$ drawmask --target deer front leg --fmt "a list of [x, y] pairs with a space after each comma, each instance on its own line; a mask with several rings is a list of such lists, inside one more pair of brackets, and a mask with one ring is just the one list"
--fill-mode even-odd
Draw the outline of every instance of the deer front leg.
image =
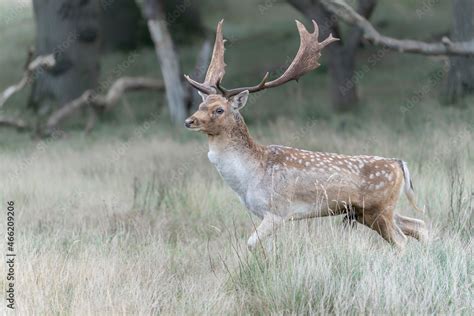
[[257, 244], [262, 242], [265, 238], [272, 234], [277, 228], [281, 226], [284, 221], [282, 217], [269, 213], [267, 213], [264, 217], [262, 221], [255, 231], [248, 240], [247, 244], [249, 249], [252, 251], [256, 248]]

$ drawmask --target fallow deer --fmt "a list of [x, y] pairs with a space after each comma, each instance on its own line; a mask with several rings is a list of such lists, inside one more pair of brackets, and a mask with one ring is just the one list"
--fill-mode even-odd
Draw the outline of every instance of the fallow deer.
[[351, 156], [332, 153], [315, 152], [277, 145], [264, 146], [256, 143], [250, 135], [243, 118], [239, 112], [246, 104], [249, 93], [279, 86], [298, 78], [319, 66], [318, 62], [323, 48], [338, 39], [330, 35], [323, 42], [318, 42], [319, 31], [317, 23], [313, 19], [314, 33], [309, 33], [301, 22], [296, 21], [300, 37], [300, 47], [294, 59], [283, 74], [274, 80], [268, 81], [268, 72], [259, 84], [249, 87], [230, 89], [224, 88], [221, 83], [225, 73], [224, 50], [224, 41], [222, 31], [223, 19], [217, 25], [215, 44], [211, 60], [204, 82], [200, 83], [185, 75], [186, 80], [200, 93], [203, 100], [198, 109], [193, 115], [185, 120], [185, 128], [207, 134], [209, 146], [208, 158], [215, 166], [222, 177], [238, 195], [245, 206], [262, 221], [248, 241], [249, 248], [254, 249], [258, 241], [270, 235], [274, 229], [287, 221], [348, 213], [358, 222], [368, 226], [380, 234], [385, 240], [403, 250], [408, 235], [420, 240], [426, 238], [427, 232], [424, 221], [399, 215], [394, 211], [402, 186], [410, 203], [415, 209], [420, 210], [416, 205], [409, 171], [405, 162], [401, 160], [374, 156]]

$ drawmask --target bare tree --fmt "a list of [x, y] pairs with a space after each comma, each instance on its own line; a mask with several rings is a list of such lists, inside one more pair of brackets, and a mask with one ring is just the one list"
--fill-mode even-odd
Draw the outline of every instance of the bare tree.
[[[92, 90], [87, 90], [79, 97], [73, 100], [51, 114], [47, 121], [45, 130], [41, 132], [46, 136], [50, 135], [56, 129], [57, 129], [60, 123], [75, 113], [78, 109], [86, 107], [91, 107], [105, 111], [109, 110], [115, 106], [125, 93], [134, 91], [151, 90], [163, 90], [163, 83], [160, 81], [152, 78], [142, 77], [121, 77], [115, 81], [104, 95], [95, 94]], [[88, 132], [94, 127], [95, 120], [89, 120], [86, 125], [85, 131]]]
[[[363, 34], [362, 30], [358, 26], [354, 26], [350, 31], [347, 37], [343, 38], [338, 23], [338, 18], [334, 13], [327, 10], [319, 0], [288, 0], [288, 2], [310, 20], [314, 19], [319, 22], [320, 28], [321, 36], [324, 37], [331, 33], [342, 40], [328, 47], [329, 71], [331, 80], [330, 91], [333, 104], [336, 109], [342, 111], [350, 110], [358, 101], [357, 85], [354, 80], [356, 52]], [[358, 12], [364, 17], [369, 18], [374, 10], [376, 4], [376, 0], [358, 0]]]
[[351, 25], [359, 27], [362, 31], [364, 39], [370, 43], [377, 46], [381, 46], [398, 52], [407, 53], [436, 56], [445, 56], [449, 55], [458, 56], [474, 56], [474, 40], [459, 42], [453, 42], [445, 37], [439, 42], [434, 42], [430, 43], [426, 42], [408, 39], [399, 39], [383, 35], [378, 32], [368, 20], [359, 14], [343, 0], [320, 0], [326, 9], [334, 14], [339, 19]]
[[19, 82], [10, 86], [3, 91], [0, 95], [0, 109], [2, 108], [9, 98], [20, 91], [28, 84], [33, 82], [36, 74], [38, 70], [46, 70], [51, 68], [55, 66], [56, 61], [53, 55], [43, 56], [38, 56], [33, 61], [34, 49], [29, 49], [27, 59], [25, 63], [23, 76]]
[[[446, 83], [446, 88], [444, 94], [444, 98], [447, 103], [455, 103], [466, 94], [474, 92], [474, 56], [469, 57], [450, 57], [450, 66]], [[452, 39], [457, 42], [468, 41], [474, 41], [474, 1], [470, 0], [453, 0], [453, 14]]]
[[70, 0], [44, 1], [40, 0], [34, 0], [33, 2], [36, 24], [36, 53], [42, 56], [53, 54], [56, 61], [55, 66], [36, 73], [37, 79], [34, 83], [30, 99], [30, 106], [38, 110], [48, 98], [60, 106], [78, 97], [86, 90], [96, 88], [100, 70], [99, 61], [99, 40], [100, 36], [99, 15], [99, 5], [97, 1]]
[[[124, 94], [129, 92], [146, 90], [151, 91], [159, 91], [163, 90], [164, 86], [162, 82], [153, 78], [143, 77], [120, 77], [113, 83], [105, 94], [98, 94], [93, 90], [85, 90], [79, 97], [72, 100], [54, 111], [49, 117], [44, 128], [36, 129], [37, 136], [51, 136], [58, 128], [60, 123], [75, 113], [80, 109], [107, 111], [116, 106]], [[57, 64], [53, 55], [39, 56], [33, 59], [34, 54], [34, 50], [30, 49], [28, 53], [22, 78], [15, 84], [10, 85], [4, 91], [0, 93], [0, 111], [5, 104], [14, 94], [18, 93], [30, 83], [34, 83], [38, 72], [50, 69]], [[21, 130], [32, 130], [34, 125], [18, 117], [7, 117], [0, 114], [0, 127], [12, 127]], [[94, 127], [96, 116], [91, 114], [84, 130], [88, 132]]]
[[179, 61], [168, 27], [163, 5], [160, 0], [146, 0], [144, 4], [144, 15], [147, 20], [148, 25], [151, 36], [154, 43], [166, 89], [166, 95], [169, 109], [172, 121], [176, 124], [182, 124], [187, 115], [187, 103], [188, 96], [181, 80], [182, 74]]
[[375, 1], [371, 0], [360, 0], [357, 12], [343, 0], [287, 0], [307, 17], [317, 19], [321, 25], [322, 34], [326, 35], [330, 31], [336, 36], [341, 37], [336, 21], [342, 21], [353, 26], [350, 36], [346, 39], [329, 47], [329, 69], [331, 77], [331, 93], [335, 106], [340, 109], [349, 109], [357, 100], [356, 83], [352, 80], [355, 66], [355, 54], [356, 48], [362, 38], [371, 44], [399, 52], [438, 56], [452, 56], [452, 67], [450, 83], [449, 95], [457, 95], [473, 89], [474, 82], [473, 77], [473, 67], [472, 59], [474, 55], [474, 42], [473, 38], [474, 30], [472, 17], [474, 3], [470, 0], [456, 0], [455, 21], [455, 29], [462, 35], [454, 39], [458, 41], [452, 41], [445, 37], [439, 42], [426, 42], [408, 39], [398, 39], [380, 34], [367, 19], [374, 9]]

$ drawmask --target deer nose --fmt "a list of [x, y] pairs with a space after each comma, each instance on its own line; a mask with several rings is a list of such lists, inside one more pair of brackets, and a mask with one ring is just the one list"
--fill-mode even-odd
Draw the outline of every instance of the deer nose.
[[188, 118], [186, 119], [184, 124], [186, 128], [190, 128], [191, 126], [195, 121], [193, 117]]

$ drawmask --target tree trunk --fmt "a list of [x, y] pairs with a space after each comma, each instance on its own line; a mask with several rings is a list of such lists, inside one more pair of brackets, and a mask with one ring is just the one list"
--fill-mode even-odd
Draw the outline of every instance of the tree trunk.
[[[357, 90], [357, 83], [355, 79], [356, 59], [356, 54], [360, 44], [364, 32], [359, 27], [353, 27], [344, 41], [342, 41], [338, 44], [343, 44], [343, 48], [338, 51], [341, 56], [334, 57], [331, 62], [334, 63], [332, 66], [334, 72], [339, 73], [334, 76], [332, 88], [333, 90], [336, 86], [339, 91], [332, 93], [334, 105], [338, 110], [343, 111], [351, 110], [354, 105], [357, 105], [359, 97]], [[367, 18], [371, 16], [375, 8], [376, 0], [358, 0], [358, 13]], [[332, 21], [336, 21], [336, 17], [331, 14], [327, 13]], [[335, 34], [339, 34], [341, 36], [337, 29], [337, 24], [336, 27]]]
[[[336, 42], [328, 46], [328, 54], [330, 54], [329, 61], [329, 72], [331, 81], [331, 85], [330, 89], [332, 102], [335, 109], [340, 112], [345, 112], [351, 110], [358, 105], [358, 100], [359, 100], [356, 81], [354, 80], [355, 66], [355, 51], [351, 54], [347, 51], [345, 49], [341, 42]], [[331, 49], [330, 46], [334, 46]]]
[[[354, 79], [356, 59], [356, 52], [362, 36], [362, 32], [357, 28], [353, 28], [346, 40], [335, 42], [327, 47], [325, 55], [328, 56], [330, 81], [331, 79], [330, 90], [332, 104], [337, 111], [347, 111], [352, 109], [357, 105], [358, 101], [357, 85]], [[341, 38], [342, 36], [335, 16], [324, 8], [318, 0], [288, 0], [289, 3], [309, 19], [315, 19], [320, 27], [320, 38], [325, 38], [331, 33], [336, 37]], [[371, 15], [376, 4], [376, 0], [359, 0], [358, 12], [367, 17]]]
[[[449, 105], [457, 102], [465, 95], [474, 91], [474, 57], [451, 57], [449, 61], [450, 68], [448, 73], [444, 99]], [[452, 40], [456, 42], [459, 41], [467, 41], [474, 40], [474, 0], [453, 0], [453, 21]]]
[[188, 98], [181, 79], [182, 73], [179, 62], [170, 33], [169, 32], [166, 17], [163, 10], [162, 4], [157, 0], [146, 0], [144, 6], [144, 14], [147, 20], [150, 33], [155, 46], [155, 50], [159, 61], [166, 89], [166, 95], [169, 109], [172, 121], [176, 124], [182, 124], [186, 117], [186, 106]]
[[37, 32], [36, 47], [36, 55], [43, 55], [54, 54], [56, 61], [56, 65], [50, 69], [37, 73], [30, 98], [30, 104], [34, 109], [39, 109], [45, 100], [49, 99], [57, 103], [61, 106], [78, 97], [86, 90], [96, 88], [100, 70], [99, 59], [99, 40], [100, 36], [99, 17], [99, 5], [97, 1], [85, 0], [57, 0], [53, 1], [35, 0], [33, 1]]
[[[328, 56], [330, 81], [330, 93], [332, 102], [335, 109], [339, 111], [346, 111], [352, 109], [357, 103], [358, 99], [356, 86], [352, 79], [354, 72], [354, 61], [349, 58], [346, 54], [342, 40], [333, 43], [326, 48], [324, 55]], [[310, 20], [313, 19], [318, 22], [320, 33], [320, 38], [325, 38], [331, 33], [336, 37], [341, 38], [336, 18], [333, 15], [323, 8], [319, 1], [303, 0], [289, 0], [289, 3], [292, 5], [306, 17]]]

